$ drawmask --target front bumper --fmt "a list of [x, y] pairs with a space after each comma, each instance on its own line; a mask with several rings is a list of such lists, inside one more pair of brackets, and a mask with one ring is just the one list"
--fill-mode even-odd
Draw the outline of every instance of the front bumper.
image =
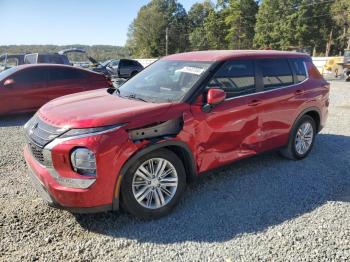
[[28, 172], [33, 184], [41, 198], [51, 206], [54, 207], [67, 210], [76, 213], [93, 213], [113, 210], [113, 202], [111, 197], [107, 204], [96, 195], [98, 191], [94, 185], [86, 189], [80, 189], [64, 187], [58, 183], [52, 176], [46, 167], [37, 162], [31, 154], [31, 153], [27, 146], [24, 151], [24, 155], [28, 168]]
[[112, 211], [113, 209], [113, 205], [106, 205], [94, 207], [85, 208], [69, 207], [65, 207], [58, 203], [56, 199], [51, 195], [45, 186], [38, 178], [34, 173], [34, 172], [29, 166], [28, 170], [28, 174], [31, 180], [33, 185], [41, 198], [50, 206], [55, 208], [62, 209], [66, 210], [73, 213], [95, 213]]

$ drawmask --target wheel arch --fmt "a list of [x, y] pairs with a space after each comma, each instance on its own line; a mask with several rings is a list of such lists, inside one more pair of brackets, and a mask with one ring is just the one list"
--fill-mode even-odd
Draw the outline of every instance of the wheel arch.
[[120, 188], [122, 183], [123, 177], [126, 173], [129, 168], [141, 157], [151, 152], [155, 151], [159, 149], [167, 149], [173, 152], [179, 157], [183, 164], [186, 172], [186, 181], [192, 181], [197, 175], [197, 171], [194, 157], [190, 149], [186, 143], [179, 141], [166, 141], [162, 142], [154, 143], [148, 145], [140, 150], [128, 159], [124, 164], [121, 169], [117, 180], [115, 186], [115, 191], [113, 199], [113, 210], [118, 210], [120, 203]]
[[310, 107], [306, 109], [305, 109], [298, 115], [293, 124], [291, 128], [291, 131], [299, 119], [305, 115], [308, 115], [313, 118], [316, 124], [316, 130], [317, 132], [321, 131], [321, 114], [320, 110], [316, 107]]

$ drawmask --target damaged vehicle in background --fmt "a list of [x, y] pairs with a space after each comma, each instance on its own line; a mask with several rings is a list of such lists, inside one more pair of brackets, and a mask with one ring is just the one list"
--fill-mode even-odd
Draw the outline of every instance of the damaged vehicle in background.
[[6, 54], [8, 53], [0, 55], [0, 72], [9, 68], [24, 64], [24, 62], [25, 54]]
[[16, 54], [4, 54], [0, 56], [0, 71], [16, 66], [27, 64], [38, 64], [42, 63], [49, 64], [53, 64], [74, 65], [74, 63], [68, 58], [68, 54], [73, 53], [84, 54], [88, 60], [97, 62], [92, 57], [88, 56], [84, 49], [76, 48], [71, 48], [63, 50], [57, 52], [38, 53]]
[[110, 94], [105, 90], [89, 91], [56, 99], [43, 106], [25, 126], [27, 142], [24, 152], [30, 176], [41, 195], [50, 205], [76, 212], [92, 212], [116, 210], [121, 206], [130, 213], [141, 218], [157, 218], [169, 213], [179, 201], [188, 182], [202, 173], [237, 160], [275, 149], [280, 150], [282, 155], [294, 160], [303, 159], [310, 153], [317, 133], [324, 127], [327, 118], [329, 102], [329, 86], [312, 63], [310, 56], [300, 53], [272, 51], [209, 51], [178, 54], [163, 58], [146, 68]]
[[[101, 73], [107, 76], [122, 78], [128, 79], [134, 76], [138, 73], [144, 69], [144, 68], [139, 62], [135, 60], [127, 59], [114, 60], [112, 59], [113, 60], [108, 60], [102, 63], [100, 63], [96, 66], [92, 68], [93, 71]], [[95, 61], [89, 58], [92, 63]]]

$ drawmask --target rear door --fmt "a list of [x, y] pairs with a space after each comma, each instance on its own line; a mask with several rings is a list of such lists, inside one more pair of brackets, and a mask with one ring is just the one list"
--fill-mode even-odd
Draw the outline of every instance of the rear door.
[[226, 93], [227, 97], [225, 101], [215, 107], [209, 112], [203, 112], [201, 105], [192, 105], [191, 109], [194, 117], [198, 123], [196, 127], [197, 156], [200, 172], [219, 166], [237, 159], [255, 154], [259, 146], [259, 121], [257, 111], [254, 103], [256, 96], [254, 61], [249, 60], [243, 60], [239, 61], [229, 61], [224, 64], [213, 77], [210, 81], [206, 89], [215, 88], [223, 89]]
[[128, 60], [122, 59], [124, 60], [120, 60], [119, 67], [119, 76], [122, 77], [129, 77], [131, 73], [132, 68], [133, 66], [130, 60]]
[[73, 67], [72, 68], [66, 67], [50, 67], [49, 72], [48, 85], [46, 94], [48, 99], [51, 100], [61, 96], [84, 91], [89, 89], [89, 85], [85, 77], [84, 73], [80, 70]]
[[261, 122], [261, 134], [262, 136], [261, 151], [264, 151], [280, 147], [286, 145], [288, 140], [289, 131], [294, 121], [296, 109], [304, 103], [303, 95], [304, 91], [303, 81], [306, 79], [305, 65], [297, 63], [299, 70], [299, 74], [294, 74], [292, 70], [293, 63], [297, 61], [291, 60], [284, 58], [279, 58], [277, 59], [263, 59], [257, 60], [257, 68], [262, 84], [260, 88], [260, 93], [257, 97], [257, 100], [261, 102], [256, 106]]
[[13, 76], [7, 79], [13, 79], [14, 81], [13, 85], [9, 87], [3, 88], [2, 97], [3, 101], [1, 102], [7, 104], [7, 112], [16, 112], [35, 111], [47, 102], [47, 98], [45, 94], [45, 90], [47, 85], [47, 69], [40, 67], [30, 68], [23, 69], [14, 74]]

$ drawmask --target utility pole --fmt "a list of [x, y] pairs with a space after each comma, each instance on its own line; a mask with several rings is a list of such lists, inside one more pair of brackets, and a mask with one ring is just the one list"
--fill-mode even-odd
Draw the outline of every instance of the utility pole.
[[326, 45], [326, 52], [325, 56], [328, 57], [331, 49], [332, 44], [332, 40], [333, 30], [332, 28], [329, 36], [329, 39]]
[[168, 54], [168, 27], [166, 27], [166, 57]]

